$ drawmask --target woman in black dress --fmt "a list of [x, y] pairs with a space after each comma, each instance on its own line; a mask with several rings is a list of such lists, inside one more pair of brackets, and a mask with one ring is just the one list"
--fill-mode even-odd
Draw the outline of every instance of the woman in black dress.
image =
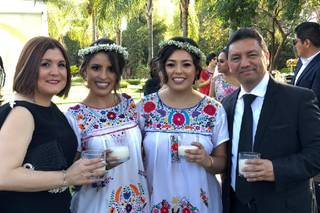
[[85, 160], [81, 159], [73, 163], [75, 157], [77, 145], [76, 137], [63, 114], [51, 100], [54, 95], [67, 96], [71, 83], [71, 77], [69, 63], [64, 49], [58, 41], [45, 37], [36, 37], [28, 41], [23, 50], [17, 64], [14, 78], [13, 89], [16, 93], [15, 100], [2, 106], [0, 112], [0, 213], [25, 213], [29, 212], [36, 213], [62, 213], [69, 212], [70, 200], [69, 185], [76, 185], [89, 184], [96, 181], [92, 176], [103, 176], [103, 171], [96, 170], [106, 164], [100, 159]]

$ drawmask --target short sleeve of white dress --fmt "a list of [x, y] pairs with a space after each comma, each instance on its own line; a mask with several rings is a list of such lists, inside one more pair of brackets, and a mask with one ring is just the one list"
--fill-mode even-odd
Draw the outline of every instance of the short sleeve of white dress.
[[79, 129], [78, 126], [76, 119], [73, 114], [69, 111], [70, 109], [65, 113], [65, 115], [70, 125], [75, 133], [75, 134], [77, 138], [78, 146], [77, 151], [80, 152], [82, 151], [81, 146], [81, 134]]
[[216, 117], [216, 122], [214, 128], [213, 127], [212, 141], [214, 148], [225, 142], [229, 140], [229, 136], [227, 118], [226, 113], [222, 105], [221, 104], [217, 110]]

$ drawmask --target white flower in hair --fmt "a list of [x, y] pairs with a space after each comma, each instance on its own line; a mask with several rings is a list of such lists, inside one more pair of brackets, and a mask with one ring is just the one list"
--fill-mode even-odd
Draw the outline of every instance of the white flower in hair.
[[206, 58], [204, 54], [200, 49], [195, 46], [194, 46], [187, 42], [183, 42], [172, 40], [167, 40], [169, 41], [164, 41], [159, 44], [159, 47], [162, 48], [166, 46], [172, 46], [172, 45], [177, 47], [181, 49], [183, 49], [190, 53], [197, 55], [200, 59], [205, 60], [205, 58]]
[[83, 57], [89, 54], [93, 54], [100, 51], [104, 51], [115, 52], [119, 54], [123, 55], [124, 59], [127, 60], [128, 60], [128, 53], [125, 48], [115, 44], [98, 44], [96, 45], [87, 47], [87, 48], [80, 49], [78, 53], [78, 56]]

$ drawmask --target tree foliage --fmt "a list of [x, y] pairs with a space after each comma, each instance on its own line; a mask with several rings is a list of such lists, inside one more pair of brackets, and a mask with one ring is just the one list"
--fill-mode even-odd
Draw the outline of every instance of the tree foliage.
[[[147, 63], [148, 65], [147, 57], [148, 59], [148, 44], [146, 41], [148, 38], [148, 31], [145, 16], [141, 13], [139, 17], [133, 18], [128, 24], [127, 30], [123, 32], [123, 44], [127, 49], [129, 53], [129, 60], [128, 67], [131, 69], [128, 69], [128, 75], [131, 76], [138, 77], [143, 78], [141, 77], [147, 78], [148, 76]], [[154, 40], [154, 50], [156, 54], [159, 48], [158, 45], [160, 41], [164, 40], [164, 33], [166, 30], [166, 26], [159, 21], [155, 21], [153, 26]]]
[[[59, 40], [67, 47], [72, 63], [78, 63], [76, 53], [80, 47], [89, 45], [93, 38], [107, 37], [127, 47], [129, 51], [129, 75], [139, 77], [146, 76], [148, 59], [148, 47], [150, 43], [150, 30], [153, 26], [153, 45], [156, 56], [159, 42], [170, 37], [182, 35], [187, 29], [187, 35], [198, 43], [202, 51], [206, 53], [220, 51], [225, 45], [231, 33], [241, 27], [257, 27], [266, 40], [271, 54], [271, 69], [283, 68], [288, 57], [294, 58], [294, 50], [290, 38], [294, 37], [294, 28], [298, 23], [311, 19], [320, 20], [320, 0], [314, 0], [193, 0], [171, 0], [175, 8], [169, 17], [173, 17], [173, 23], [167, 21], [167, 17], [154, 16], [152, 26], [147, 25], [147, 18], [152, 10], [146, 13], [147, 3], [153, 2], [155, 7], [160, 0], [84, 0], [80, 1], [76, 0], [43, 0], [48, 6], [49, 35]], [[125, 17], [128, 23], [126, 31], [121, 30], [121, 21]], [[184, 18], [184, 28], [182, 28], [182, 17], [187, 17], [187, 22]], [[182, 16], [183, 5], [187, 16]], [[153, 10], [162, 10], [168, 8], [156, 8]]]

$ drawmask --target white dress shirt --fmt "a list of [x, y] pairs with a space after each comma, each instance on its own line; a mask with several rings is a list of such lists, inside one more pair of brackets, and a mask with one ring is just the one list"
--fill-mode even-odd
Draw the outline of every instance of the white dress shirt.
[[296, 85], [297, 82], [299, 78], [305, 69], [312, 60], [314, 58], [320, 53], [320, 51], [318, 51], [318, 52], [311, 56], [312, 57], [306, 58], [302, 58], [302, 57], [300, 58], [302, 63], [302, 65], [300, 69], [297, 74], [296, 78], [295, 79], [294, 85]]
[[257, 128], [257, 125], [259, 120], [261, 109], [263, 104], [264, 98], [269, 80], [269, 74], [270, 73], [266, 72], [263, 78], [257, 86], [249, 92], [245, 91], [241, 85], [241, 89], [239, 94], [236, 105], [235, 110], [233, 125], [233, 130], [232, 135], [233, 133], [232, 142], [232, 155], [231, 178], [231, 185], [235, 191], [235, 185], [237, 172], [236, 171], [237, 167], [238, 149], [242, 117], [244, 111], [244, 107], [243, 96], [246, 94], [252, 94], [258, 97], [253, 101], [251, 105], [253, 114], [253, 145], [254, 143], [254, 139]]

